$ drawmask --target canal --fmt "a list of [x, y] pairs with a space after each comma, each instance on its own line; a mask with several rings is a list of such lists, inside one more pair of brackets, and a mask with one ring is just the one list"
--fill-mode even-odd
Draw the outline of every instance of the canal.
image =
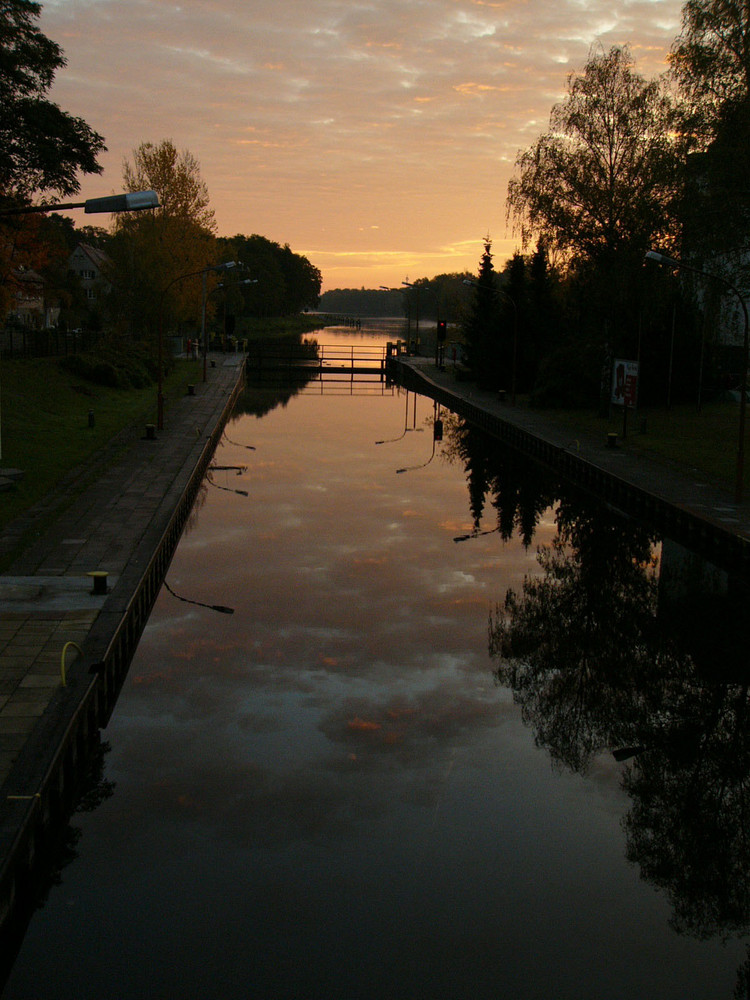
[[747, 647], [738, 612], [745, 589], [689, 554], [535, 469], [423, 398], [384, 385], [313, 384], [249, 389], [229, 423], [106, 731], [100, 769], [71, 826], [55, 883], [30, 925], [3, 998], [228, 998], [518, 1000], [721, 1000], [748, 995], [746, 936], [750, 913], [746, 786], [750, 772]]

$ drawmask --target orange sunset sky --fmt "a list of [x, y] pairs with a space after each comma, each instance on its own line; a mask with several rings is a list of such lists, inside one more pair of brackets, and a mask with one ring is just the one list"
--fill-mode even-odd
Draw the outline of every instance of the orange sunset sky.
[[[568, 73], [582, 69], [593, 46], [630, 45], [639, 72], [648, 78], [664, 71], [666, 54], [680, 29], [682, 0], [246, 0], [46, 0], [39, 25], [63, 49], [69, 64], [57, 76], [51, 97], [71, 114], [82, 117], [105, 138], [109, 151], [101, 157], [103, 176], [83, 179], [83, 198], [122, 190], [122, 162], [140, 142], [168, 139], [197, 156], [222, 236], [257, 233], [306, 255], [323, 273], [323, 288], [390, 285], [443, 272], [477, 269], [484, 236], [490, 233], [497, 267], [518, 247], [506, 223], [504, 195], [517, 153], [546, 129], [551, 107], [564, 96]], [[100, 220], [74, 213], [79, 224]]]

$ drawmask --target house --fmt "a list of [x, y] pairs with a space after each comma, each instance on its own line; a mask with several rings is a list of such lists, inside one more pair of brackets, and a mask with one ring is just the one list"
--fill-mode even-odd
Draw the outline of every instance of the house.
[[70, 256], [68, 266], [69, 272], [77, 276], [79, 280], [88, 304], [91, 305], [110, 291], [111, 285], [105, 276], [108, 259], [105, 253], [97, 248], [87, 244], [79, 244]]
[[44, 292], [44, 279], [36, 272], [28, 268], [18, 268], [13, 270], [10, 275], [11, 299], [9, 314], [19, 326], [37, 329], [44, 326], [46, 318]]

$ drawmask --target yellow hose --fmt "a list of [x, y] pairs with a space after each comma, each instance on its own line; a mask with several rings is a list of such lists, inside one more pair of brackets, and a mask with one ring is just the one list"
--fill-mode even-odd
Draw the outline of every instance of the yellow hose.
[[79, 645], [73, 641], [67, 641], [63, 648], [61, 658], [61, 675], [62, 685], [66, 687], [66, 663], [65, 658], [68, 647], [74, 646], [81, 656], [82, 655], [82, 651]]

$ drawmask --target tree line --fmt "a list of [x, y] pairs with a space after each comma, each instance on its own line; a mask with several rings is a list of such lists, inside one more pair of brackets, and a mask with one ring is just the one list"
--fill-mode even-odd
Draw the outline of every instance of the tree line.
[[[522, 247], [495, 275], [489, 239], [482, 255], [472, 309], [464, 324], [469, 364], [488, 385], [506, 385], [512, 376], [537, 404], [574, 405], [594, 402], [608, 392], [608, 367], [615, 356], [640, 361], [642, 398], [648, 401], [693, 399], [736, 386], [744, 359], [742, 314], [736, 297], [725, 294], [726, 282], [748, 289], [750, 192], [746, 182], [750, 142], [750, 10], [747, 4], [720, 0], [689, 0], [682, 9], [682, 30], [671, 47], [668, 72], [651, 81], [640, 76], [627, 46], [593, 50], [582, 72], [569, 74], [566, 97], [552, 108], [548, 129], [517, 157], [506, 200], [508, 219]], [[651, 249], [679, 259], [704, 274], [680, 271], [680, 281], [671, 272], [644, 266], [645, 253]]]

